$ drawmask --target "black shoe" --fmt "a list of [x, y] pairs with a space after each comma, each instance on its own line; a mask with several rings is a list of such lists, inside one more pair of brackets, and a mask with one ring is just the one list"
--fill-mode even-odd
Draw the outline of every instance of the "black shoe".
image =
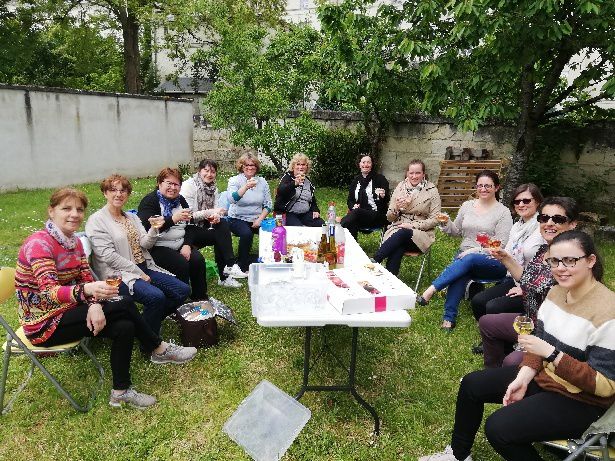
[[473, 354], [482, 355], [483, 353], [483, 345], [482, 341], [476, 345], [471, 348]]
[[484, 286], [482, 283], [471, 280], [466, 286], [465, 295], [465, 299], [470, 300], [472, 300], [473, 297], [480, 292], [484, 290]]
[[427, 306], [429, 302], [430, 301], [425, 300], [420, 294], [418, 297], [417, 295], [416, 303], [421, 306]]

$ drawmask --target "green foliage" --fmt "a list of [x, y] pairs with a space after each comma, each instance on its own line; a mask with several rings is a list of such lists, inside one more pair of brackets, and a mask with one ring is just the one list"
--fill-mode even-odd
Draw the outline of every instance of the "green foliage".
[[357, 161], [359, 154], [369, 152], [370, 147], [369, 140], [363, 131], [355, 132], [345, 129], [334, 129], [323, 132], [320, 145], [320, 149], [314, 153], [312, 157], [314, 164], [310, 175], [312, 180], [319, 186], [344, 187], [349, 185], [351, 181], [358, 172]]
[[0, 8], [0, 42], [4, 43], [0, 50], [0, 82], [14, 84], [35, 85], [115, 92], [122, 90], [122, 58], [120, 48], [113, 36], [104, 34], [96, 21], [82, 22], [69, 18], [59, 22], [37, 24], [36, 17], [32, 10], [20, 8], [12, 12]]

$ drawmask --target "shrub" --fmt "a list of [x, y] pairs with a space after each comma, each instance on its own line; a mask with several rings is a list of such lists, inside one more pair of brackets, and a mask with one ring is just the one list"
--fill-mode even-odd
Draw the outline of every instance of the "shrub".
[[355, 132], [345, 129], [333, 129], [322, 132], [322, 139], [320, 143], [320, 149], [316, 150], [311, 158], [314, 164], [311, 174], [311, 178], [318, 186], [327, 186], [343, 188], [350, 184], [353, 178], [357, 173], [357, 158], [359, 154], [370, 150], [368, 139], [362, 131]]

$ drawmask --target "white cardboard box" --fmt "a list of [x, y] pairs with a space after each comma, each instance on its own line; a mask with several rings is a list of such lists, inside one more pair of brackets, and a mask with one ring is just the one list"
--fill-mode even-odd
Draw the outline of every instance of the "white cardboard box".
[[415, 308], [416, 293], [378, 263], [369, 263], [364, 265], [355, 265], [327, 272], [328, 285], [326, 290], [328, 300], [341, 314], [349, 314], [379, 312]]

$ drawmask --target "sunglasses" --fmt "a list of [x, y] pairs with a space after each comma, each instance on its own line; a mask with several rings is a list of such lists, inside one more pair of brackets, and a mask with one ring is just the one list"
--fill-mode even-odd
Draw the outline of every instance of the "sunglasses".
[[530, 198], [527, 198], [523, 199], [517, 199], [513, 200], [513, 204], [516, 206], [521, 204], [522, 203], [527, 205], [527, 204], [531, 203], [532, 199]]
[[580, 257], [569, 257], [557, 258], [553, 257], [545, 258], [545, 262], [550, 266], [550, 268], [554, 269], [558, 267], [561, 262], [564, 267], [570, 268], [575, 267], [577, 262], [581, 259], [585, 258], [589, 255], [585, 255]]
[[556, 224], [564, 224], [570, 220], [567, 216], [559, 215], [549, 215], [541, 213], [537, 215], [537, 221], [541, 223], [546, 223], [550, 220], [551, 220]]

